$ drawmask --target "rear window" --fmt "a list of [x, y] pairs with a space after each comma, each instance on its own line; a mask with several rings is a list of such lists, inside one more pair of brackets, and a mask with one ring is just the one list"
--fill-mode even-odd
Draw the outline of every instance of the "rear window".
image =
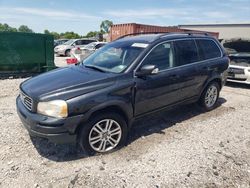
[[221, 57], [221, 52], [219, 48], [213, 40], [199, 39], [196, 40], [196, 41], [199, 51], [200, 56], [200, 60], [205, 60]]
[[176, 41], [174, 42], [176, 55], [177, 65], [178, 66], [189, 64], [198, 61], [198, 53], [196, 45], [194, 41], [195, 40], [179, 40], [181, 41]]

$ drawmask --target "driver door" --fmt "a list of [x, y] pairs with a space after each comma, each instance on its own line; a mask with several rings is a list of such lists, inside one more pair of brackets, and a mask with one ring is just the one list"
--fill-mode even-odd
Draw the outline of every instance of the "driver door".
[[181, 100], [181, 91], [182, 85], [181, 74], [181, 70], [177, 68], [173, 69], [175, 59], [174, 55], [173, 44], [172, 42], [166, 42], [155, 47], [143, 61], [140, 67], [144, 65], [155, 65], [159, 70], [158, 74], [154, 75], [149, 75], [143, 78], [137, 77], [135, 78], [136, 82], [135, 110], [135, 116], [137, 116], [145, 114], [175, 103]]

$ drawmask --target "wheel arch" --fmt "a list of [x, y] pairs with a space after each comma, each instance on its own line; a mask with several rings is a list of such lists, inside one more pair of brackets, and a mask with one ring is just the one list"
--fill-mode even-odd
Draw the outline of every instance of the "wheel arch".
[[97, 110], [92, 113], [91, 114], [89, 117], [90, 118], [92, 118], [101, 113], [108, 113], [106, 112], [113, 113], [111, 112], [116, 113], [122, 116], [126, 122], [128, 126], [129, 124], [129, 120], [130, 122], [128, 115], [125, 111], [125, 110], [120, 107], [121, 106], [115, 105], [109, 105], [111, 106], [107, 106]]
[[219, 76], [215, 76], [217, 77], [214, 77], [210, 79], [205, 83], [201, 92], [200, 95], [201, 96], [204, 91], [210, 83], [214, 82], [218, 83], [218, 84], [220, 88], [220, 91], [223, 85], [222, 84], [222, 80]]
[[133, 112], [129, 113], [129, 112], [134, 110], [130, 109], [129, 109], [128, 105], [127, 105], [122, 102], [117, 102], [117, 101], [115, 102], [108, 102], [107, 104], [103, 104], [92, 109], [85, 114], [84, 113], [84, 117], [81, 122], [77, 127], [75, 131], [75, 133], [77, 133], [78, 135], [79, 130], [84, 126], [84, 122], [85, 123], [96, 116], [101, 113], [112, 112], [117, 113], [123, 117], [128, 127], [126, 128], [130, 129], [133, 119]]

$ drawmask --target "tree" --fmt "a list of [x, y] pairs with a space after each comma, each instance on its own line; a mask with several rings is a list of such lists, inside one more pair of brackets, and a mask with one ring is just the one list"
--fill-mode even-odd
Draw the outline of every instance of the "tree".
[[60, 38], [72, 39], [81, 38], [81, 36], [79, 34], [75, 33], [72, 31], [71, 32], [67, 32], [63, 33], [60, 34]]
[[44, 32], [44, 34], [50, 34], [49, 30], [45, 29]]
[[5, 23], [6, 24], [1, 24], [0, 22], [0, 31], [11, 32], [17, 32], [17, 29], [9, 26], [9, 25]]
[[24, 25], [21, 25], [18, 29], [19, 32], [32, 33], [34, 33], [32, 29], [31, 30], [28, 26]]
[[110, 29], [110, 28], [113, 24], [113, 22], [109, 20], [105, 20], [101, 22], [100, 29], [101, 33], [105, 34], [103, 33], [109, 33]]
[[90, 31], [90, 33], [89, 31], [85, 37], [88, 38], [95, 37], [101, 32], [95, 31]]
[[44, 32], [44, 34], [49, 34], [54, 36], [54, 39], [60, 39], [60, 34], [56, 32], [50, 32], [49, 30], [45, 29]]
[[50, 34], [54, 36], [54, 39], [60, 39], [60, 34], [56, 32], [51, 32]]

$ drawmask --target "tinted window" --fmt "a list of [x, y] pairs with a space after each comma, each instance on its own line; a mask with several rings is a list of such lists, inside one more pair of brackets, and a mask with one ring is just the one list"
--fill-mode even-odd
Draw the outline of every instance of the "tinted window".
[[176, 66], [178, 66], [185, 65], [190, 63], [197, 62], [198, 60], [198, 54], [195, 42], [193, 41], [195, 40], [181, 40], [179, 41], [175, 41], [174, 43], [175, 47], [176, 59]]
[[163, 70], [168, 68], [173, 67], [173, 55], [172, 44], [170, 43], [164, 43], [159, 45], [151, 51], [149, 55], [146, 58], [143, 63], [143, 65], [155, 65], [159, 70]]
[[205, 60], [219, 57], [221, 56], [221, 54], [220, 50], [214, 41], [210, 40], [201, 39], [197, 39], [196, 42], [199, 49], [200, 58], [201, 60]]

